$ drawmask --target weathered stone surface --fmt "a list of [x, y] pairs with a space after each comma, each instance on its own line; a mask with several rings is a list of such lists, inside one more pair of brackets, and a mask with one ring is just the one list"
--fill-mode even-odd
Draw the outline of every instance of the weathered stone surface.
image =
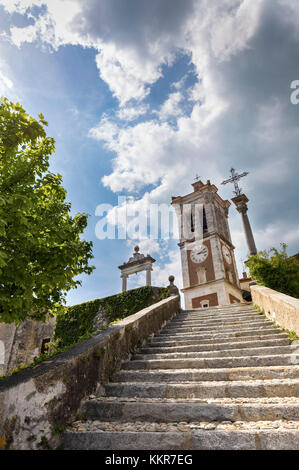
[[259, 421], [276, 420], [281, 419], [290, 420], [299, 414], [299, 400], [295, 403], [270, 404], [268, 403], [246, 403], [242, 404], [234, 403], [212, 403], [200, 402], [200, 403], [172, 401], [156, 402], [151, 402], [141, 399], [131, 402], [114, 397], [113, 401], [99, 401], [95, 399], [86, 401], [82, 410], [85, 417], [89, 420], [119, 420], [125, 422], [133, 421], [170, 422], [186, 422], [191, 423], [195, 421], [220, 422], [227, 421], [234, 422], [243, 420], [250, 421]]
[[38, 444], [45, 447], [48, 443], [52, 447], [56, 445], [57, 436], [53, 436], [52, 431], [58, 426], [62, 426], [73, 419], [81, 404], [81, 400], [95, 391], [99, 385], [107, 382], [114, 371], [120, 368], [122, 361], [129, 359], [136, 347], [141, 345], [145, 340], [160, 329], [164, 323], [176, 314], [179, 308], [179, 297], [170, 297], [126, 318], [97, 335], [76, 345], [64, 353], [57, 355], [33, 368], [22, 371], [0, 382], [0, 441], [5, 448], [39, 448]]
[[299, 449], [299, 435], [298, 430], [285, 430], [253, 431], [237, 430], [231, 431], [221, 430], [195, 430], [188, 432], [134, 432], [130, 431], [114, 432], [97, 431], [91, 432], [69, 432], [64, 435], [65, 449], [100, 450], [134, 450], [138, 449], [149, 450], [175, 450], [179, 449], [192, 450], [280, 450]]
[[20, 324], [17, 328], [15, 324], [8, 324], [0, 323], [0, 340], [4, 346], [4, 360], [2, 364], [0, 363], [0, 376], [4, 375], [16, 368], [21, 364], [28, 365], [34, 360], [34, 358], [40, 356], [43, 340], [47, 339], [51, 340], [52, 338], [55, 325], [55, 318], [48, 318], [46, 322], [39, 322], [28, 319]]
[[144, 370], [188, 368], [191, 369], [218, 368], [255, 367], [293, 365], [298, 365], [299, 361], [299, 355], [294, 354], [280, 355], [270, 356], [233, 357], [223, 358], [219, 357], [202, 359], [198, 358], [176, 359], [139, 360], [135, 360], [124, 364], [122, 368], [124, 370]]
[[294, 353], [299, 355], [299, 346], [295, 345], [288, 345], [284, 346], [275, 346], [259, 347], [251, 348], [223, 349], [220, 353], [219, 350], [213, 351], [199, 351], [161, 353], [147, 354], [137, 354], [133, 356], [132, 360], [157, 359], [162, 359], [167, 358], [171, 359], [192, 358], [201, 358], [220, 357], [259, 356], [263, 355], [292, 354]]
[[294, 330], [299, 337], [299, 299], [294, 298], [263, 286], [253, 285], [251, 288], [252, 302], [263, 310], [268, 318], [274, 321], [282, 327], [293, 332]]
[[[169, 346], [163, 346], [155, 347], [153, 344], [146, 348], [142, 348], [139, 350], [140, 354], [146, 354], [167, 353], [171, 354], [175, 352], [192, 352], [219, 351], [235, 349], [247, 349], [256, 347], [279, 346], [288, 346], [291, 342], [287, 337], [262, 340], [235, 342], [219, 343], [215, 342], [211, 344], [207, 344], [199, 345], [195, 344], [191, 345]], [[298, 344], [296, 343], [292, 342], [292, 344]]]
[[109, 324], [109, 320], [103, 306], [101, 305], [100, 304], [99, 310], [95, 317], [94, 316], [93, 324], [92, 328], [95, 333], [99, 333], [101, 329], [105, 327]]
[[116, 373], [112, 378], [113, 382], [157, 382], [178, 383], [182, 382], [225, 381], [262, 379], [267, 380], [277, 378], [275, 379], [292, 378], [299, 378], [299, 366], [271, 366], [269, 367], [255, 367], [241, 368], [217, 369], [179, 369], [159, 371], [147, 371], [145, 374], [144, 371], [130, 371], [128, 370]]

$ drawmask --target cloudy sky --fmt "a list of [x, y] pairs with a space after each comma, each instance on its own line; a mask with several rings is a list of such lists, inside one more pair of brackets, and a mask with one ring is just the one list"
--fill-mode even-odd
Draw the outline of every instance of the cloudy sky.
[[[118, 265], [129, 258], [136, 240], [99, 240], [95, 234], [98, 220], [97, 206], [104, 203], [117, 206], [119, 196], [129, 196], [132, 209], [145, 211], [150, 203], [169, 203], [171, 196], [189, 193], [196, 174], [217, 184], [221, 197], [231, 199], [233, 187], [221, 186], [221, 181], [228, 177], [230, 167], [250, 173], [241, 185], [250, 200], [249, 214], [258, 249], [265, 249], [286, 241], [290, 255], [299, 251], [298, 192], [299, 106], [291, 103], [291, 83], [299, 78], [299, 4], [296, 0], [84, 0], [0, 0], [0, 93], [14, 101], [19, 100], [27, 111], [36, 117], [41, 111], [49, 122], [48, 134], [56, 139], [56, 152], [51, 164], [51, 170], [62, 174], [73, 212], [90, 213], [88, 228], [83, 236], [94, 241], [94, 264], [97, 268], [91, 276], [82, 278], [82, 286], [68, 296], [68, 303], [72, 304], [116, 293], [120, 290]], [[154, 285], [166, 285], [168, 276], [173, 273], [181, 286], [179, 250], [174, 240], [141, 240], [141, 248], [157, 259], [153, 275]], [[242, 272], [242, 260], [246, 259], [246, 249], [239, 215], [232, 205], [230, 212], [230, 221], [238, 266]], [[141, 275], [129, 280], [129, 286], [134, 287], [145, 280]]]

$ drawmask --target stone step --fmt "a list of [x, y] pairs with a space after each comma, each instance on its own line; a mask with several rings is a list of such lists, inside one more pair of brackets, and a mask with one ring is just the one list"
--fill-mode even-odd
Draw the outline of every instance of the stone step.
[[232, 323], [228, 323], [227, 325], [223, 324], [211, 327], [211, 326], [190, 327], [168, 326], [164, 327], [160, 334], [172, 334], [188, 332], [195, 332], [193, 333], [202, 332], [214, 332], [216, 333], [220, 331], [223, 332], [229, 331], [242, 330], [250, 328], [259, 328], [268, 326], [274, 328], [273, 324], [268, 320], [261, 320], [259, 321], [249, 321], [241, 323], [237, 322]]
[[188, 352], [174, 352], [147, 354], [135, 354], [132, 358], [132, 360], [144, 360], [167, 359], [199, 358], [219, 357], [219, 356], [223, 357], [256, 356], [266, 355], [291, 354], [297, 354], [299, 358], [299, 345], [289, 345], [287, 346], [279, 346], [257, 347], [249, 348], [227, 349], [213, 351], [204, 351], [198, 352], [194, 351]]
[[186, 422], [205, 421], [203, 422], [228, 421], [234, 422], [244, 420], [249, 421], [273, 421], [282, 419], [287, 420], [299, 420], [299, 398], [296, 403], [292, 401], [283, 403], [264, 403], [259, 399], [255, 399], [257, 402], [231, 403], [214, 403], [190, 401], [186, 401], [170, 399], [151, 401], [141, 398], [135, 398], [135, 402], [129, 399], [110, 397], [106, 400], [102, 398], [86, 400], [83, 405], [81, 411], [85, 419], [92, 420], [146, 421], [159, 422]]
[[184, 312], [178, 312], [175, 318], [195, 318], [193, 319], [201, 318], [205, 319], [206, 318], [215, 318], [229, 316], [247, 315], [250, 314], [260, 314], [262, 310], [258, 309], [249, 308], [237, 311], [232, 310], [213, 312], [212, 311], [190, 312], [182, 311]]
[[212, 381], [249, 380], [262, 379], [262, 380], [277, 379], [285, 379], [283, 378], [294, 379], [299, 378], [299, 366], [250, 367], [221, 369], [184, 369], [148, 371], [132, 371], [128, 370], [119, 372], [114, 374], [112, 382], [159, 382], [174, 383], [189, 382]]
[[179, 352], [195, 352], [224, 350], [231, 349], [259, 347], [276, 346], [286, 346], [291, 344], [291, 340], [288, 338], [282, 338], [278, 337], [278, 339], [263, 340], [261, 339], [254, 341], [232, 342], [232, 341], [225, 343], [219, 343], [215, 342], [211, 344], [206, 344], [200, 345], [196, 344], [175, 346], [169, 346], [169, 345], [157, 347], [153, 345], [148, 345], [148, 347], [139, 349], [137, 353], [142, 354], [170, 353]]
[[192, 315], [196, 315], [201, 314], [199, 315], [210, 314], [218, 314], [216, 313], [224, 314], [228, 312], [236, 313], [241, 311], [256, 311], [256, 307], [255, 309], [252, 304], [245, 304], [237, 308], [235, 306], [231, 306], [211, 307], [207, 309], [206, 308], [196, 309], [190, 309], [180, 312], [183, 316], [183, 314]]
[[206, 312], [199, 312], [193, 313], [179, 312], [176, 316], [175, 318], [186, 319], [184, 318], [193, 319], [215, 319], [228, 316], [234, 316], [250, 314], [259, 314], [261, 310], [249, 309], [245, 309], [247, 310], [233, 311], [229, 311], [223, 312], [225, 311], [213, 312], [210, 311]]
[[[226, 329], [228, 330], [221, 329], [217, 331], [213, 330], [213, 331], [209, 330], [209, 332], [196, 332], [196, 336], [198, 339], [202, 339], [222, 337], [244, 336], [248, 335], [257, 334], [275, 334], [275, 330], [278, 334], [284, 331], [276, 327], [275, 329], [273, 326], [262, 326], [258, 327], [253, 327], [246, 329], [236, 327], [232, 329]], [[170, 333], [161, 331], [155, 338], [164, 338], [168, 340], [178, 338], [183, 339], [187, 338], [194, 339], [195, 333], [191, 335], [191, 332]]]
[[170, 383], [109, 383], [104, 386], [106, 395], [111, 396], [120, 397], [124, 396], [131, 397], [145, 397], [150, 398], [154, 397], [167, 398], [200, 398], [207, 399], [207, 398], [228, 397], [299, 397], [299, 379], [273, 379], [271, 380], [237, 381], [185, 383], [180, 383], [176, 384]]
[[242, 318], [233, 318], [229, 317], [228, 319], [212, 320], [191, 320], [177, 321], [171, 320], [166, 326], [169, 328], [178, 328], [195, 327], [199, 328], [204, 327], [221, 327], [227, 325], [238, 323], [242, 324], [247, 323], [261, 321], [271, 321], [263, 315], [250, 315], [249, 318], [247, 315]]
[[[82, 423], [78, 429], [75, 424], [72, 430], [63, 433], [62, 438], [64, 450], [134, 450], [138, 449], [149, 450], [263, 450], [299, 450], [299, 430], [294, 427], [289, 429], [283, 426], [276, 428], [258, 423], [251, 429], [238, 429], [235, 425], [234, 429], [226, 429], [224, 424], [220, 424], [213, 430], [206, 429], [206, 423], [203, 428], [192, 425], [184, 431], [180, 431], [173, 425], [165, 424], [163, 431], [128, 431], [127, 429], [136, 429], [135, 423], [124, 423], [115, 428], [115, 431], [110, 431], [112, 423], [106, 423], [90, 422]], [[144, 429], [157, 429], [157, 423], [147, 423]]]
[[195, 339], [178, 339], [167, 341], [169, 340], [161, 339], [156, 337], [152, 338], [152, 342], [147, 343], [146, 347], [150, 348], [163, 347], [181, 347], [187, 345], [202, 345], [225, 344], [230, 344], [231, 342], [238, 343], [242, 344], [243, 342], [266, 341], [274, 339], [284, 339], [289, 340], [287, 333], [281, 333], [277, 334], [276, 330], [271, 334], [267, 334], [248, 336], [243, 336], [235, 337], [237, 336], [227, 337], [225, 336], [224, 338], [218, 337], [214, 339], [205, 339], [201, 340]]
[[252, 314], [254, 315], [246, 315], [223, 318], [219, 319], [215, 319], [203, 320], [204, 319], [190, 320], [187, 319], [183, 320], [175, 319], [169, 322], [168, 325], [171, 326], [180, 326], [178, 325], [187, 326], [192, 326], [211, 325], [211, 326], [225, 323], [230, 322], [234, 322], [238, 321], [239, 322], [257, 320], [265, 319], [267, 318], [263, 315], [256, 314], [256, 315]]
[[290, 354], [284, 355], [278, 354], [280, 355], [258, 356], [232, 357], [202, 358], [169, 359], [141, 360], [128, 361], [122, 365], [122, 370], [138, 370], [142, 369], [146, 370], [155, 369], [190, 369], [223, 368], [246, 367], [255, 367], [293, 365], [299, 364], [299, 354]]

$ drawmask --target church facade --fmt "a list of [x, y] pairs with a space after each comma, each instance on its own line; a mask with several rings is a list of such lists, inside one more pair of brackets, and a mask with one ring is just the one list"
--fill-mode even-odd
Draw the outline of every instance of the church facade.
[[[187, 195], [172, 198], [172, 203], [179, 220], [179, 245], [181, 256], [183, 283], [183, 290], [186, 309], [201, 308], [243, 302], [238, 275], [228, 220], [228, 212], [231, 204], [228, 200], [224, 200], [219, 196], [217, 187], [208, 180], [205, 185], [201, 180], [193, 183], [193, 192]], [[189, 222], [189, 229], [186, 230], [186, 221]]]

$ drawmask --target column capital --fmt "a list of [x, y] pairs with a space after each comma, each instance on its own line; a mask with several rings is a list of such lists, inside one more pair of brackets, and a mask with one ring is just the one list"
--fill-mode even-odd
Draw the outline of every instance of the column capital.
[[246, 214], [248, 209], [247, 204], [249, 201], [249, 200], [245, 194], [242, 194], [232, 198], [232, 200], [236, 206], [236, 209], [241, 213]]

